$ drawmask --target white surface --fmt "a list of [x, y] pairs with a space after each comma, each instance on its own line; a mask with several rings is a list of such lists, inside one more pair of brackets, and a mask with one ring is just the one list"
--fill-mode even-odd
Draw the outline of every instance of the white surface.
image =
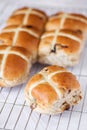
[[58, 7], [63, 6], [64, 7], [68, 6], [69, 7], [73, 7], [86, 8], [87, 10], [87, 0], [14, 0], [16, 1], [10, 0], [0, 0], [0, 2], [4, 2], [8, 1], [13, 4], [15, 3], [24, 4], [25, 3], [31, 5], [32, 4], [33, 5], [40, 6], [38, 5], [42, 6], [40, 5], [47, 6], [53, 6], [51, 7], [55, 6]]
[[[81, 129], [86, 130], [87, 128], [87, 47], [85, 47], [79, 64], [74, 67], [70, 68], [67, 68], [71, 71], [77, 76], [81, 85], [83, 93], [83, 99], [80, 104], [63, 113], [56, 116], [50, 116], [42, 114], [42, 115], [38, 113], [34, 112], [32, 112], [28, 106], [27, 107], [24, 98], [24, 93], [23, 93], [25, 85], [18, 86], [14, 88], [0, 88], [0, 130], [10, 130], [8, 129], [15, 130], [40, 130], [83, 130]], [[41, 0], [38, 0], [37, 4], [32, 4], [33, 0], [30, 4], [30, 0], [29, 2], [22, 2], [22, 0], [19, 1], [19, 4], [13, 4], [14, 2], [10, 0], [11, 2], [11, 4], [8, 3], [7, 0], [3, 0], [7, 2], [0, 1], [0, 25], [1, 29], [5, 24], [5, 21], [10, 14], [11, 14], [13, 10], [24, 5], [37, 7], [38, 4], [40, 4], [39, 1]], [[61, 10], [69, 12], [79, 12], [87, 15], [87, 10], [84, 8], [76, 8], [74, 7], [70, 8], [63, 7], [63, 6], [59, 8], [55, 7], [47, 7], [47, 4], [45, 8], [45, 6], [46, 2], [48, 3], [48, 1], [46, 1], [42, 6], [38, 7], [39, 8], [46, 11], [49, 15], [56, 12]], [[31, 72], [31, 76], [32, 75], [38, 71], [44, 66], [37, 64], [32, 68]], [[68, 4], [71, 1], [73, 0], [68, 0]], [[53, 0], [55, 1], [57, 1], [58, 0]], [[65, 2], [66, 4], [66, 1], [64, 0]], [[85, 1], [84, 1], [85, 3], [87, 2]]]

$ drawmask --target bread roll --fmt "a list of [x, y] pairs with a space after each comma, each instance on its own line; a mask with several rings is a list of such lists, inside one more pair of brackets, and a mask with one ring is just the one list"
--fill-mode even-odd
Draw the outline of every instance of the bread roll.
[[25, 90], [25, 97], [27, 102], [31, 108], [41, 113], [52, 114], [57, 114], [62, 112], [67, 109], [69, 109], [70, 106], [77, 104], [81, 100], [82, 96], [80, 85], [78, 81], [77, 81], [75, 76], [62, 67], [61, 67], [54, 65], [55, 66], [50, 66], [46, 67], [32, 77], [27, 84]]
[[1, 45], [0, 48], [0, 87], [13, 87], [13, 86], [21, 84], [26, 81], [29, 75], [29, 73], [31, 66], [31, 58], [32, 58], [30, 53], [27, 51], [26, 50], [26, 49], [19, 47], [14, 47], [3, 45]]
[[83, 49], [84, 45], [84, 40], [83, 35], [80, 31], [76, 31], [65, 29], [61, 29], [63, 30], [49, 31], [46, 32], [42, 35], [41, 40], [39, 46], [38, 53], [39, 57], [38, 61], [41, 63], [45, 63], [53, 65], [57, 65], [65, 67], [68, 66], [73, 66], [78, 63], [80, 55]]
[[42, 31], [40, 32], [43, 32], [44, 24], [46, 23], [47, 19], [47, 15], [42, 11], [36, 9], [24, 7], [24, 8], [19, 9], [14, 12], [13, 11], [12, 17], [11, 15], [7, 21], [7, 24], [10, 25], [24, 25], [36, 27], [38, 29]]
[[56, 14], [55, 14], [49, 18], [47, 23], [46, 26], [46, 30], [49, 31], [56, 30], [57, 28], [62, 29], [67, 29], [82, 31], [84, 34], [85, 35], [87, 36], [87, 17], [85, 17], [85, 16], [80, 14], [76, 14], [70, 13], [71, 14], [67, 13], [58, 13]]
[[33, 63], [36, 62], [37, 58], [37, 52], [39, 41], [40, 36], [41, 34], [39, 30], [34, 27], [30, 26], [24, 26], [10, 25], [12, 26], [7, 26], [1, 31], [0, 38], [0, 45], [5, 45], [18, 46], [23, 47], [29, 51], [32, 55], [33, 60], [32, 61]]

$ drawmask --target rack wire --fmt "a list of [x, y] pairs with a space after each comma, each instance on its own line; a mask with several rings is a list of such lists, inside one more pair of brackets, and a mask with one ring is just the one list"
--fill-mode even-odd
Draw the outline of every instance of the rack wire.
[[[24, 98], [24, 93], [23, 93], [25, 85], [26, 84], [23, 84], [14, 88], [0, 88], [0, 130], [74, 130], [83, 130], [87, 129], [87, 45], [86, 45], [82, 54], [79, 64], [74, 67], [67, 69], [76, 75], [81, 85], [83, 93], [83, 98], [80, 104], [77, 105], [68, 110], [63, 113], [56, 116], [54, 116], [42, 114], [37, 113], [31, 110], [27, 105]], [[6, 3], [0, 3], [0, 28], [2, 28], [5, 24], [5, 22], [8, 17], [12, 12], [14, 10], [20, 6], [20, 7], [24, 5], [24, 3], [16, 4], [15, 5], [11, 4], [4, 2]], [[73, 12], [78, 12], [83, 14], [87, 14], [87, 10], [83, 9], [79, 9], [69, 8], [71, 9], [63, 8], [52, 8], [46, 7], [40, 6], [42, 7], [37, 7], [39, 8], [46, 11], [49, 14], [55, 13], [57, 11], [62, 11]], [[45, 66], [37, 63], [32, 67], [30, 77], [35, 73], [39, 71], [40, 70]], [[31, 5], [31, 7], [33, 6], [35, 5]]]

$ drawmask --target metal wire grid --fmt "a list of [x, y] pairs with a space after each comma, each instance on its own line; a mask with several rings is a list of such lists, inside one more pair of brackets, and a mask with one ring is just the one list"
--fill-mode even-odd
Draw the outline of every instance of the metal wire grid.
[[[83, 99], [80, 104], [76, 105], [78, 106], [73, 107], [69, 110], [68, 110], [63, 113], [56, 116], [46, 115], [37, 113], [29, 109], [28, 105], [27, 107], [25, 100], [24, 99], [23, 89], [24, 91], [25, 84], [18, 86], [14, 88], [0, 88], [0, 130], [74, 130], [83, 130], [87, 129], [87, 88], [87, 47], [85, 47], [85, 48], [82, 55], [80, 63], [76, 66], [71, 68], [68, 68], [69, 70], [70, 71], [76, 75], [81, 85], [83, 93]], [[0, 24], [1, 28], [2, 28], [6, 19], [16, 7], [17, 9], [19, 5], [11, 6], [6, 3], [4, 4], [0, 4], [0, 11], [1, 17]], [[44, 66], [37, 63], [37, 64], [34, 65], [31, 70], [31, 74], [30, 77], [35, 73], [40, 70]], [[48, 14], [56, 12], [56, 10], [58, 9], [41, 7], [42, 9], [47, 11]], [[87, 11], [83, 9], [81, 10], [74, 9], [75, 12], [81, 12], [85, 14], [87, 13]], [[73, 9], [69, 9], [69, 10], [65, 8], [61, 10], [65, 11], [63, 10], [67, 11], [72, 12]], [[4, 9], [5, 7], [5, 11]], [[22, 7], [22, 4], [21, 5]]]

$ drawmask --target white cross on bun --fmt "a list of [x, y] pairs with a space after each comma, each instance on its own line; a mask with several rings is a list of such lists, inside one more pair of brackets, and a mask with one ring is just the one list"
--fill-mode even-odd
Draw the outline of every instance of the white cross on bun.
[[83, 32], [85, 34], [86, 33], [87, 35], [87, 17], [81, 14], [68, 13], [60, 12], [55, 14], [51, 16], [49, 17], [51, 18], [49, 18], [45, 28], [46, 28], [47, 31], [56, 30], [57, 28], [62, 29], [69, 29], [77, 31], [76, 30]]
[[9, 25], [11, 26], [6, 26], [6, 27], [2, 29], [0, 36], [0, 45], [5, 45], [18, 46], [22, 47], [29, 51], [32, 55], [32, 59], [33, 57], [32, 61], [33, 63], [37, 61], [37, 54], [39, 42], [41, 33], [40, 32], [37, 28], [30, 26], [23, 26], [13, 25]]
[[39, 46], [38, 53], [39, 57], [38, 60], [40, 63], [44, 63], [52, 65], [57, 65], [65, 67], [68, 66], [73, 66], [78, 63], [80, 56], [81, 53], [83, 49], [84, 45], [84, 41], [83, 34], [80, 32], [67, 29], [62, 29], [57, 32], [53, 31], [50, 31], [46, 32], [42, 35], [41, 40]]
[[30, 53], [23, 48], [19, 47], [15, 47], [4, 45], [0, 45], [0, 87], [12, 87], [16, 85], [18, 85], [25, 82], [27, 79], [29, 75], [29, 73], [31, 66], [31, 57], [32, 57]]
[[[73, 66], [77, 64], [79, 60], [81, 52], [82, 52], [84, 46], [84, 42], [86, 38], [87, 30], [87, 17], [84, 16], [80, 14], [64, 13], [58, 13], [53, 15], [48, 18], [48, 17], [44, 12], [37, 9], [25, 7], [17, 10], [13, 12], [13, 13], [8, 19], [6, 23], [6, 27], [2, 29], [1, 33], [0, 34], [0, 49], [4, 48], [3, 49], [4, 50], [0, 52], [1, 59], [0, 66], [1, 64], [0, 70], [1, 76], [0, 81], [0, 85], [3, 86], [14, 86], [18, 84], [23, 83], [29, 73], [30, 66], [37, 61], [43, 64], [57, 65], [65, 67], [69, 66]], [[17, 61], [16, 59], [18, 65], [15, 68], [14, 60], [11, 59], [15, 59], [13, 58], [9, 58], [13, 61], [11, 61], [11, 67], [7, 67], [10, 66], [10, 62], [7, 63], [8, 59], [8, 55], [9, 57], [11, 52], [16, 58], [17, 56]], [[14, 49], [14, 53], [10, 50], [10, 49]], [[3, 76], [8, 75], [9, 78], [5, 77]], [[15, 78], [10, 78], [13, 73], [13, 77]], [[18, 73], [15, 73], [17, 70], [18, 69]], [[3, 45], [6, 45], [6, 47], [3, 47]], [[17, 51], [15, 51], [15, 48], [17, 48]], [[18, 60], [19, 56], [21, 60]], [[3, 70], [5, 66], [6, 70]], [[5, 58], [2, 58], [2, 54], [3, 56]], [[14, 80], [16, 82], [13, 84]], [[24, 67], [22, 66], [24, 63]], [[28, 66], [29, 64], [29, 68], [28, 70]], [[7, 73], [8, 71], [9, 69], [9, 73]], [[21, 54], [20, 52], [21, 49]], [[27, 57], [28, 54], [28, 59]]]
[[57, 114], [62, 112], [67, 109], [71, 106], [75, 105], [76, 104], [81, 100], [82, 96], [80, 85], [75, 76], [62, 67], [61, 67], [54, 65], [55, 66], [50, 66], [46, 67], [32, 77], [27, 84], [25, 90], [25, 97], [27, 102], [31, 108], [41, 113], [52, 114]]
[[80, 14], [64, 13], [58, 13], [49, 17], [45, 27], [46, 31], [45, 32], [42, 36], [40, 41], [38, 53], [39, 57], [38, 61], [41, 63], [45, 63], [53, 65], [57, 65], [65, 67], [68, 66], [73, 66], [78, 63], [80, 55], [83, 49], [87, 34], [87, 17], [84, 17], [86, 16]]
[[24, 7], [25, 8], [21, 8], [13, 12], [13, 14], [8, 18], [7, 23], [9, 25], [24, 25], [36, 27], [38, 29], [42, 32], [43, 32], [44, 24], [45, 24], [47, 20], [47, 16], [43, 11], [36, 9]]

